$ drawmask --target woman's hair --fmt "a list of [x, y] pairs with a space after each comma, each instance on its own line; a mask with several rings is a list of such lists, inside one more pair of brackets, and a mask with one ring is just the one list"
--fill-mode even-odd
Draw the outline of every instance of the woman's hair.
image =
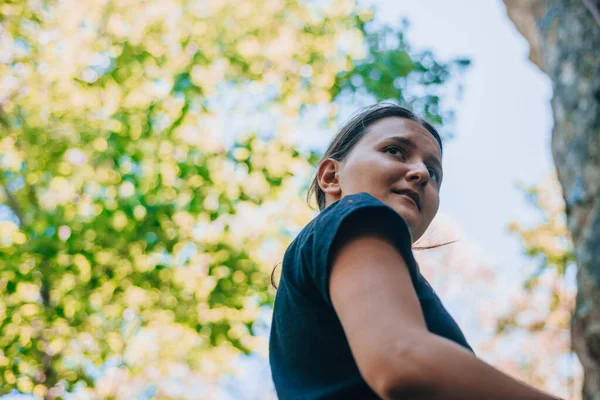
[[[367, 132], [367, 128], [374, 123], [379, 120], [390, 117], [397, 117], [411, 120], [420, 124], [431, 133], [438, 143], [440, 147], [440, 151], [443, 152], [442, 142], [439, 134], [433, 125], [424, 119], [417, 116], [409, 109], [390, 103], [379, 103], [374, 105], [362, 108], [347, 122], [341, 128], [334, 138], [319, 162], [318, 161], [317, 167], [326, 159], [331, 158], [340, 161], [344, 160], [358, 142]], [[307, 201], [310, 205], [311, 196], [315, 195], [319, 211], [325, 209], [326, 203], [325, 194], [320, 187], [318, 183], [318, 167], [316, 173], [312, 181], [307, 194]], [[431, 249], [456, 242], [454, 241], [445, 243], [423, 247], [413, 247], [413, 250], [420, 250]], [[276, 288], [273, 277], [277, 264], [271, 273], [271, 283]]]
[[[317, 165], [320, 165], [325, 159], [330, 158], [340, 161], [345, 159], [359, 140], [367, 133], [367, 128], [374, 123], [379, 120], [390, 117], [399, 117], [417, 122], [430, 132], [437, 141], [440, 147], [440, 151], [443, 152], [442, 142], [439, 134], [432, 124], [417, 116], [412, 112], [406, 108], [390, 103], [379, 103], [361, 109], [342, 127], [333, 140]], [[316, 174], [312, 181], [307, 194], [307, 200], [310, 205], [310, 198], [315, 194], [319, 212], [325, 208], [325, 194], [320, 187], [318, 183], [318, 178]]]

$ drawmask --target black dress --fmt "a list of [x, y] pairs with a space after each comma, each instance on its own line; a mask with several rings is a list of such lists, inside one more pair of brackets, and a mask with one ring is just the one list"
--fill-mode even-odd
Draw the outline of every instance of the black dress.
[[404, 219], [394, 210], [376, 198], [364, 192], [347, 196], [323, 210], [303, 229], [286, 250], [282, 266], [282, 273], [276, 296], [269, 345], [269, 361], [277, 394], [280, 400], [353, 399], [379, 399], [360, 375], [341, 325], [330, 300], [328, 286], [331, 268], [329, 250], [340, 229], [360, 229], [363, 220], [380, 221], [382, 232], [392, 239], [406, 261], [424, 316], [428, 331], [451, 340], [472, 351], [459, 327], [447, 311], [431, 287], [420, 273], [411, 249], [411, 236]]

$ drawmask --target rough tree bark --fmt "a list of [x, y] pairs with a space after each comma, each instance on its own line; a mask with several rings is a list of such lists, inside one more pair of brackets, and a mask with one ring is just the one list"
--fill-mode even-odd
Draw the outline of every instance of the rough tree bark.
[[568, 226], [573, 238], [578, 269], [578, 294], [572, 322], [572, 343], [584, 369], [583, 399], [600, 399], [600, 64], [600, 0], [504, 0], [508, 16], [531, 45], [530, 60], [552, 79], [554, 90], [552, 104], [554, 123], [552, 135], [552, 153], [565, 199]]

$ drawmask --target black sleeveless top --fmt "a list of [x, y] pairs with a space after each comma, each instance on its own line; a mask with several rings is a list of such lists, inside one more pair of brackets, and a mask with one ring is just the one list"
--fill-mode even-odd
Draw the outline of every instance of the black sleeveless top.
[[391, 238], [406, 261], [424, 316], [429, 331], [453, 341], [469, 350], [473, 351], [456, 323], [426, 280], [420, 273], [411, 249], [411, 236], [404, 219], [393, 209], [369, 194], [363, 192], [345, 197], [323, 210], [303, 229], [286, 250], [282, 266], [282, 273], [276, 296], [269, 345], [269, 358], [272, 376], [279, 400], [302, 400], [358, 398], [363, 399], [379, 399], [363, 379], [353, 358], [341, 324], [332, 306], [328, 287], [331, 268], [329, 251], [339, 229], [360, 229], [361, 221], [370, 220], [381, 221], [381, 232]]

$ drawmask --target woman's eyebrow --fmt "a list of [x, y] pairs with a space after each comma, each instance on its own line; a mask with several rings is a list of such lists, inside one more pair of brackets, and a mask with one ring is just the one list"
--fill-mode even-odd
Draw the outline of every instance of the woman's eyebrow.
[[393, 136], [388, 138], [389, 139], [402, 144], [412, 149], [414, 149], [417, 147], [415, 143], [411, 140], [408, 138], [403, 137], [399, 136]]
[[[410, 139], [405, 137], [397, 136], [393, 136], [388, 138], [386, 139], [388, 139], [396, 142], [402, 144], [411, 149], [416, 149], [417, 145]], [[436, 156], [432, 155], [429, 155], [425, 158], [440, 170], [443, 170], [442, 165], [440, 161]]]

